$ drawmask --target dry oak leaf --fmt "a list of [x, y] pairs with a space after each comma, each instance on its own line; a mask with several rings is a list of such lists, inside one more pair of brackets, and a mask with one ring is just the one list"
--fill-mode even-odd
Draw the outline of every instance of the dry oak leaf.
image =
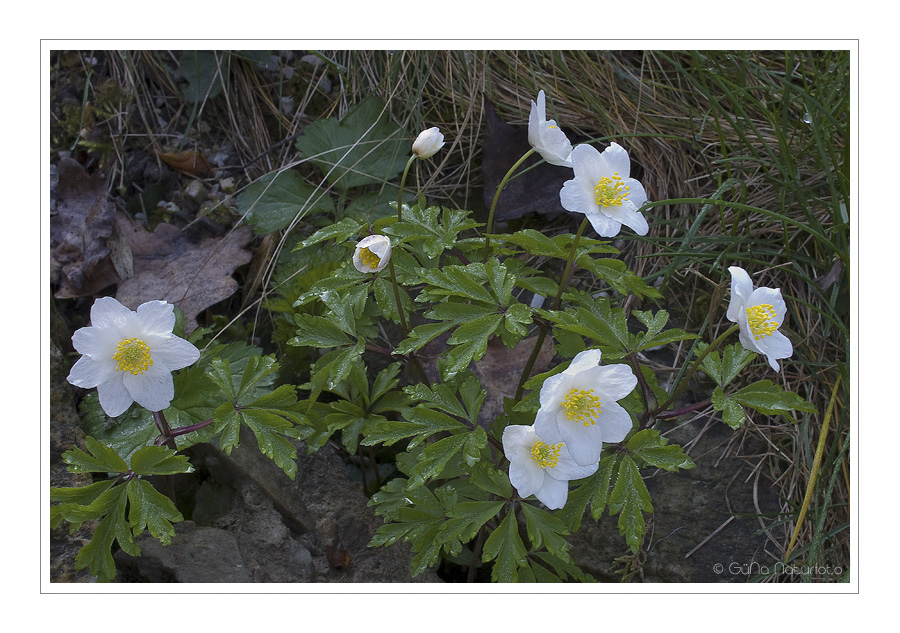
[[115, 298], [128, 308], [135, 309], [142, 303], [152, 300], [164, 300], [176, 305], [185, 313], [186, 321], [185, 331], [189, 333], [197, 327], [196, 316], [208, 307], [230, 297], [238, 289], [238, 283], [231, 275], [237, 268], [251, 261], [251, 253], [243, 248], [252, 240], [253, 232], [249, 227], [241, 227], [220, 238], [206, 238], [198, 244], [192, 244], [174, 225], [160, 224], [152, 234], [130, 221], [124, 214], [119, 216], [119, 227], [131, 243], [134, 259], [134, 276], [120, 284]]
[[51, 212], [50, 240], [51, 252], [51, 281], [60, 285], [55, 297], [62, 299], [94, 295], [104, 288], [131, 274], [131, 255], [127, 241], [122, 238], [115, 223], [115, 207], [107, 199], [107, 185], [102, 177], [89, 175], [77, 161], [64, 156], [57, 165], [58, 184], [52, 194], [55, 207]]

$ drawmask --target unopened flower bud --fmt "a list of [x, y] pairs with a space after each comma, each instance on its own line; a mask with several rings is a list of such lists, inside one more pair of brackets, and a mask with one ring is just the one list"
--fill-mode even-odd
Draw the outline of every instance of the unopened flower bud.
[[440, 132], [438, 127], [432, 127], [420, 133], [412, 145], [412, 153], [416, 155], [419, 159], [426, 159], [432, 156], [444, 146], [444, 136]]
[[366, 237], [357, 244], [353, 257], [353, 263], [357, 270], [364, 273], [372, 273], [381, 271], [386, 267], [390, 259], [391, 253], [391, 244], [388, 237], [381, 235], [371, 235]]

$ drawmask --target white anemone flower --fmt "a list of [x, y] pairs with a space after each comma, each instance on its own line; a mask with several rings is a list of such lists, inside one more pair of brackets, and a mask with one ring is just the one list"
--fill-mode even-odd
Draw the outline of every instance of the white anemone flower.
[[748, 273], [741, 267], [733, 266], [728, 268], [732, 276], [731, 289], [731, 298], [726, 315], [729, 320], [739, 324], [739, 337], [742, 345], [748, 350], [765, 355], [770, 365], [775, 371], [779, 371], [779, 365], [775, 360], [791, 357], [793, 350], [791, 341], [777, 329], [783, 324], [786, 313], [786, 306], [779, 289], [764, 287], [754, 289], [752, 281]]
[[70, 383], [83, 388], [97, 387], [100, 405], [110, 418], [121, 415], [135, 402], [153, 412], [166, 409], [174, 397], [174, 387], [171, 371], [191, 365], [199, 359], [200, 352], [193, 344], [172, 334], [175, 323], [174, 306], [164, 301], [152, 301], [141, 304], [135, 312], [110, 297], [103, 297], [96, 300], [91, 309], [91, 326], [78, 329], [72, 337], [74, 347], [82, 356], [74, 365], [67, 379]]
[[566, 210], [585, 214], [600, 237], [615, 237], [623, 224], [635, 231], [638, 235], [647, 235], [649, 228], [646, 220], [638, 210], [647, 199], [646, 193], [640, 182], [630, 177], [630, 162], [627, 151], [614, 142], [601, 153], [591, 145], [584, 144], [576, 146], [571, 155], [575, 178], [564, 183], [560, 193], [561, 204]]
[[541, 90], [537, 97], [537, 103], [531, 102], [528, 131], [528, 139], [530, 144], [548, 163], [559, 166], [572, 167], [571, 155], [572, 151], [572, 146], [565, 134], [557, 125], [555, 120], [546, 120], [546, 107], [544, 90]]
[[412, 153], [422, 160], [426, 159], [432, 156], [444, 146], [444, 136], [440, 132], [438, 127], [432, 127], [421, 132], [412, 145]]
[[535, 431], [548, 443], [564, 442], [575, 462], [583, 467], [599, 462], [603, 443], [621, 442], [632, 429], [632, 420], [628, 413], [617, 401], [627, 396], [637, 386], [637, 379], [629, 366], [622, 364], [598, 366], [601, 356], [600, 350], [586, 350], [577, 355], [566, 370], [545, 380], [540, 393], [540, 407], [534, 425]]
[[387, 266], [391, 256], [391, 244], [388, 237], [381, 235], [370, 235], [361, 240], [356, 246], [353, 258], [353, 263], [357, 270], [364, 273], [372, 273], [381, 271]]
[[525, 498], [533, 494], [546, 506], [552, 510], [563, 508], [567, 499], [568, 481], [591, 476], [598, 468], [598, 461], [588, 466], [578, 465], [572, 458], [565, 444], [561, 442], [554, 444], [545, 443], [532, 426], [513, 425], [505, 427], [502, 437], [504, 453], [510, 462], [509, 475], [511, 484], [515, 487], [521, 497]]

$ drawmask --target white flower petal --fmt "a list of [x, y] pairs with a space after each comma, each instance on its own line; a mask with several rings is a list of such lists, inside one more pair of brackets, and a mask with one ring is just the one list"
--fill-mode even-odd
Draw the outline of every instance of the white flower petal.
[[622, 363], [593, 368], [587, 378], [587, 384], [594, 385], [599, 397], [603, 400], [619, 400], [629, 395], [637, 385], [637, 379], [631, 367]]
[[563, 440], [559, 430], [559, 426], [557, 420], [557, 414], [559, 409], [557, 404], [557, 408], [543, 407], [538, 411], [533, 427], [538, 436], [544, 441], [549, 444], [554, 444]]
[[743, 269], [737, 266], [733, 266], [728, 269], [731, 274], [731, 300], [727, 310], [726, 317], [733, 322], [738, 322], [738, 317], [739, 313], [744, 311], [744, 303], [749, 298], [753, 291], [753, 286], [752, 281], [748, 273]]
[[765, 354], [770, 365], [775, 371], [779, 371], [779, 366], [775, 359], [789, 358], [793, 352], [792, 343], [783, 333], [776, 331], [770, 335], [762, 338], [756, 342], [758, 349]]
[[600, 212], [595, 213], [588, 213], [587, 217], [598, 236], [603, 237], [615, 237], [619, 232], [621, 228], [621, 223], [611, 218], [607, 214]]
[[111, 359], [120, 340], [117, 328], [108, 328], [91, 326], [81, 328], [74, 333], [72, 337], [73, 346], [79, 353], [96, 359], [107, 358]]
[[625, 201], [625, 204], [617, 207], [604, 207], [600, 208], [601, 212], [617, 222], [625, 225], [633, 230], [639, 235], [646, 235], [649, 231], [649, 226], [643, 215], [637, 211], [635, 206], [629, 201]]
[[151, 356], [155, 364], [159, 363], [169, 370], [174, 370], [183, 368], [193, 364], [200, 358], [200, 351], [192, 344], [186, 340], [176, 336], [172, 335], [163, 339], [158, 344], [151, 344]]
[[775, 319], [779, 325], [783, 324], [786, 313], [786, 306], [780, 289], [774, 289], [766, 287], [761, 287], [754, 290], [749, 296], [745, 303], [745, 307], [748, 309], [761, 304], [771, 305], [775, 312]]
[[626, 186], [629, 187], [628, 196], [628, 200], [634, 204], [635, 209], [639, 209], [647, 200], [647, 194], [642, 184], [638, 181], [632, 178], [623, 179]]
[[161, 411], [168, 408], [174, 396], [174, 386], [171, 374], [167, 369], [160, 365], [154, 364], [145, 372], [138, 374], [132, 374], [128, 372], [121, 372], [124, 385], [133, 400], [143, 407], [151, 411]]
[[82, 356], [73, 366], [67, 378], [68, 382], [76, 386], [84, 388], [94, 388], [111, 377], [115, 371], [110, 372], [110, 366], [114, 371], [114, 366], [110, 363], [104, 363], [87, 356]]
[[562, 371], [562, 373], [548, 377], [544, 382], [541, 388], [540, 397], [541, 407], [557, 408], [571, 387], [573, 376]]
[[579, 422], [560, 425], [560, 432], [572, 458], [578, 465], [589, 466], [599, 461], [602, 451], [602, 431], [597, 425], [585, 426]]
[[99, 400], [101, 407], [109, 417], [116, 417], [124, 413], [132, 404], [134, 400], [129, 392], [124, 385], [121, 376], [116, 375], [112, 377], [107, 381], [100, 383], [97, 387]]
[[567, 500], [568, 486], [568, 482], [555, 479], [551, 477], [544, 477], [541, 487], [534, 493], [538, 500], [551, 510], [563, 508]]
[[569, 180], [564, 183], [560, 193], [560, 202], [562, 207], [570, 212], [583, 213], [595, 213], [597, 208], [592, 191], [588, 194], [583, 185], [583, 181], [573, 180]]
[[574, 357], [569, 366], [563, 373], [569, 375], [574, 375], [586, 370], [598, 367], [602, 356], [600, 349], [591, 349], [580, 352]]
[[627, 151], [617, 143], [613, 142], [599, 155], [604, 165], [604, 175], [610, 178], [616, 171], [623, 180], [629, 178], [630, 174], [630, 161]]
[[602, 441], [606, 443], [615, 443], [622, 442], [631, 430], [633, 426], [631, 418], [627, 411], [616, 402], [612, 401], [602, 405], [602, 412], [597, 422], [596, 426], [600, 428], [602, 436]]
[[93, 327], [107, 328], [108, 327], [122, 327], [132, 314], [132, 311], [112, 297], [101, 297], [96, 300], [91, 309], [91, 323]]
[[151, 301], [141, 304], [137, 309], [136, 313], [141, 325], [143, 334], [171, 334], [174, 328], [176, 320], [173, 304], [163, 301]]
[[545, 473], [551, 477], [560, 480], [568, 481], [582, 479], [595, 473], [599, 465], [599, 462], [583, 466], [576, 463], [566, 445], [564, 444], [561, 448], [558, 461], [555, 467], [545, 469]]

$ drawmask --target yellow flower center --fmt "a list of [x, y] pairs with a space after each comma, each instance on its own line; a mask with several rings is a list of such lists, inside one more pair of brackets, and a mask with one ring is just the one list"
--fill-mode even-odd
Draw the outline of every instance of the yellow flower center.
[[140, 374], [148, 370], [153, 363], [149, 346], [141, 340], [134, 338], [123, 339], [118, 345], [112, 360], [118, 361], [117, 370], [128, 371], [135, 375]]
[[629, 187], [624, 184], [616, 171], [612, 178], [606, 177], [601, 178], [595, 189], [595, 198], [598, 205], [604, 207], [621, 206], [627, 199]]
[[371, 268], [375, 269], [379, 266], [381, 259], [378, 255], [372, 252], [368, 247], [365, 247], [360, 250], [359, 256], [362, 263]]
[[595, 419], [601, 412], [601, 403], [598, 397], [593, 395], [594, 389], [584, 390], [572, 388], [568, 393], [563, 401], [562, 406], [566, 412], [567, 419], [581, 422], [586, 426], [590, 426], [595, 424]]
[[533, 445], [531, 452], [532, 460], [538, 463], [541, 468], [556, 467], [559, 458], [559, 454], [562, 446], [562, 442], [554, 445], [549, 445], [539, 440]]
[[749, 327], [755, 338], [757, 340], [770, 335], [778, 328], [779, 323], [774, 320], [776, 315], [774, 307], [770, 304], [760, 304], [746, 309]]

